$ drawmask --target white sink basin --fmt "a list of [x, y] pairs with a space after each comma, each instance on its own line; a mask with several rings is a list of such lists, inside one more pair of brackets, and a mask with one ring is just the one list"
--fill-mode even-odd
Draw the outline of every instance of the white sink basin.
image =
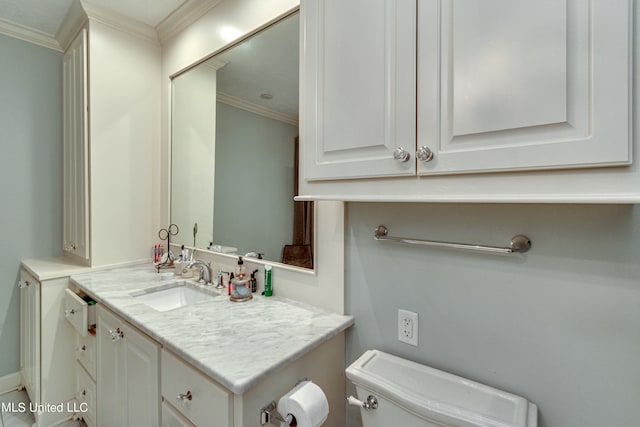
[[185, 306], [192, 305], [217, 296], [200, 291], [195, 288], [189, 287], [183, 282], [177, 282], [171, 284], [149, 288], [132, 293], [131, 296], [135, 299], [149, 306], [158, 311], [167, 311]]

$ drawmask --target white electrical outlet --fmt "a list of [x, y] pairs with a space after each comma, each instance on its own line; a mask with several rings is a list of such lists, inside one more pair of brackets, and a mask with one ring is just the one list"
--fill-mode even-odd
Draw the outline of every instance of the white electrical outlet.
[[418, 347], [418, 314], [407, 310], [399, 309], [398, 312], [398, 340], [400, 341]]

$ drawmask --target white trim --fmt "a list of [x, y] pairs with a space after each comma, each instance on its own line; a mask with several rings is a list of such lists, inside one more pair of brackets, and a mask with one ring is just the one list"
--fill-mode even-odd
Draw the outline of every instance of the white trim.
[[0, 34], [2, 34], [57, 51], [63, 51], [59, 43], [54, 36], [30, 28], [4, 19], [0, 18]]
[[188, 0], [168, 16], [155, 27], [161, 44], [165, 44], [169, 40], [193, 23], [224, 0]]
[[20, 372], [16, 372], [5, 376], [0, 378], [0, 395], [17, 389], [20, 385], [21, 381], [21, 377]]
[[79, 1], [73, 1], [66, 14], [55, 36], [63, 51], [66, 51], [82, 28], [83, 28], [87, 20], [87, 16]]
[[274, 111], [266, 108], [229, 95], [219, 92], [217, 94], [217, 101], [266, 117], [286, 123], [295, 126], [299, 126], [299, 121], [297, 118]]
[[89, 19], [109, 26], [118, 30], [154, 44], [159, 44], [157, 31], [153, 27], [125, 16], [105, 9], [89, 3], [83, 2], [82, 5]]

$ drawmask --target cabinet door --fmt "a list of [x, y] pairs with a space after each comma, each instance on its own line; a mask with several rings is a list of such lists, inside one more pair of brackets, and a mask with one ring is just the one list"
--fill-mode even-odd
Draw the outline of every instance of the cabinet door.
[[[301, 99], [303, 107], [302, 136], [303, 175], [305, 179], [314, 180], [360, 177], [413, 175], [416, 171], [412, 153], [415, 149], [415, 108], [416, 86], [415, 70], [416, 40], [416, 0], [302, 0], [301, 5], [303, 55], [301, 62], [303, 82]], [[394, 151], [399, 147], [404, 147], [412, 157], [408, 161], [394, 160]]]
[[21, 269], [19, 286], [20, 290], [20, 366], [21, 380], [24, 385], [32, 402], [41, 402], [40, 388], [40, 284], [32, 275]]
[[131, 327], [125, 329], [125, 346], [126, 392], [127, 400], [126, 404], [127, 420], [127, 425], [133, 427], [156, 427], [160, 425], [160, 396], [159, 373], [159, 358], [160, 351], [159, 346]]
[[418, 162], [418, 174], [455, 173], [626, 165], [631, 162], [629, 113], [630, 109], [631, 21], [631, 2], [627, 0], [581, 2], [577, 1], [541, 0], [533, 2], [525, 0], [426, 0], [419, 3], [418, 40], [418, 146], [429, 146], [436, 156], [429, 162]]
[[159, 425], [160, 411], [159, 367], [159, 346], [103, 307], [98, 305], [97, 317], [98, 353], [97, 385], [98, 393], [98, 426], [144, 426], [155, 427]]
[[97, 412], [98, 426], [126, 426], [126, 379], [125, 360], [124, 323], [99, 305], [97, 309], [97, 339], [98, 350], [97, 389], [98, 403]]
[[87, 89], [86, 83], [87, 77], [87, 40], [86, 30], [82, 30], [63, 56], [63, 234], [63, 250], [86, 260], [89, 259], [88, 204], [88, 142]]

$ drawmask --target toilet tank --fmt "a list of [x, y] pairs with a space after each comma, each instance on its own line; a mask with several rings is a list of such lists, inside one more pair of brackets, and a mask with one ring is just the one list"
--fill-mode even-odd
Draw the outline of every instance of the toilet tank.
[[537, 406], [523, 398], [470, 380], [376, 350], [369, 350], [346, 369], [346, 375], [356, 387], [358, 398], [364, 401], [372, 394], [378, 401], [377, 409], [361, 410], [363, 427], [386, 427], [391, 426], [414, 427], [448, 426], [463, 427], [537, 427]]

